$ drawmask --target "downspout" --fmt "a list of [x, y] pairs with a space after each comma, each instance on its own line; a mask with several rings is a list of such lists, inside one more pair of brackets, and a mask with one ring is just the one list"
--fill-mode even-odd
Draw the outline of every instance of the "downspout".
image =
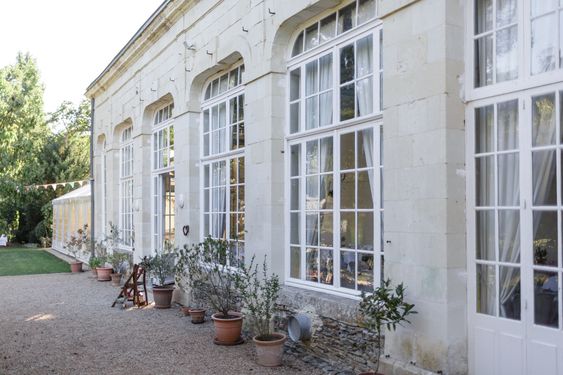
[[95, 104], [95, 99], [93, 96], [91, 100], [90, 133], [90, 178], [91, 200], [91, 232], [90, 236], [91, 240], [91, 248], [90, 250], [92, 259], [95, 255], [95, 240], [94, 242], [95, 234], [95, 205], [94, 172], [94, 126]]

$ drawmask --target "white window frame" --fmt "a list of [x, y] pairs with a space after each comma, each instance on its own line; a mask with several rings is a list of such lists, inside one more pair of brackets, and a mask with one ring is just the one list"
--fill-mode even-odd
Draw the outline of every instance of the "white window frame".
[[[163, 199], [162, 190], [156, 187], [157, 182], [161, 186], [163, 176], [175, 171], [174, 152], [175, 142], [170, 144], [170, 132], [174, 132], [174, 117], [173, 113], [174, 103], [168, 103], [160, 107], [155, 110], [153, 124], [153, 130], [151, 134], [151, 171], [152, 169], [151, 181], [151, 251], [157, 250], [161, 250], [163, 243], [162, 238], [164, 234], [162, 232], [163, 228], [162, 224], [164, 219], [163, 214], [159, 209], [162, 205], [162, 201], [157, 205], [154, 198], [158, 195], [159, 199]], [[157, 149], [158, 145], [155, 145], [155, 134], [158, 141], [159, 133], [168, 132], [167, 140], [167, 144], [162, 148]], [[156, 165], [158, 157], [159, 159], [162, 152], [166, 152], [168, 159], [168, 165], [162, 167]], [[160, 112], [166, 109], [170, 111], [166, 120], [159, 122], [157, 120]]]
[[132, 126], [128, 126], [121, 132], [119, 180], [119, 227], [121, 234], [122, 243], [120, 243], [120, 248], [126, 250], [130, 250], [134, 247], [133, 238], [134, 227], [133, 222], [133, 182], [134, 152], [132, 130]]
[[466, 19], [465, 26], [466, 30], [465, 47], [465, 97], [467, 102], [506, 94], [517, 91], [531, 89], [547, 85], [563, 80], [563, 63], [560, 67], [548, 72], [534, 75], [531, 74], [531, 19], [530, 0], [518, 0], [517, 18], [518, 30], [518, 78], [510, 81], [507, 81], [477, 88], [474, 87], [475, 61], [474, 41], [475, 31], [475, 0], [471, 0], [466, 7]]
[[[214, 163], [225, 162], [225, 189], [226, 193], [225, 214], [225, 240], [242, 244], [243, 252], [246, 238], [234, 241], [230, 238], [230, 214], [240, 214], [246, 219], [246, 213], [244, 207], [242, 211], [232, 211], [230, 203], [230, 187], [235, 186], [243, 186], [245, 193], [244, 199], [246, 202], [246, 176], [241, 184], [239, 178], [234, 185], [230, 183], [231, 178], [230, 173], [230, 161], [237, 158], [239, 162], [241, 161], [246, 162], [245, 152], [246, 148], [246, 139], [244, 146], [230, 150], [230, 143], [231, 137], [230, 130], [231, 126], [230, 119], [230, 103], [231, 99], [243, 96], [246, 104], [245, 90], [244, 69], [244, 62], [240, 61], [229, 67], [227, 72], [223, 71], [211, 77], [205, 87], [207, 88], [213, 85], [218, 79], [235, 71], [239, 72], [238, 84], [236, 86], [209, 98], [205, 99], [207, 89], [204, 90], [202, 94], [201, 120], [200, 153], [200, 202], [201, 212], [200, 239], [204, 240], [207, 233], [205, 233], [205, 194], [209, 193], [209, 220], [211, 221], [212, 194], [211, 181], [206, 182], [210, 185], [205, 188], [205, 168], [209, 167], [209, 179], [212, 180], [212, 167]], [[225, 127], [224, 152], [212, 153], [211, 145], [212, 143], [211, 118], [209, 123], [209, 132], [204, 133], [204, 111], [209, 110], [210, 119], [212, 115], [210, 110], [221, 103], [225, 103], [226, 116]], [[209, 154], [204, 156], [204, 149], [205, 135], [209, 135]], [[243, 105], [244, 120], [242, 122], [246, 123], [246, 113]], [[231, 257], [227, 256], [227, 264], [230, 266]], [[236, 121], [237, 126], [242, 121]], [[210, 222], [209, 227], [212, 233]]]
[[[321, 20], [336, 10], [332, 10], [323, 13], [308, 23], [292, 37], [288, 54], [288, 67], [286, 77], [286, 111], [287, 117], [285, 133], [285, 205], [284, 210], [285, 232], [285, 284], [305, 289], [320, 291], [349, 298], [358, 299], [361, 291], [339, 287], [340, 277], [340, 241], [333, 241], [333, 285], [328, 285], [317, 282], [306, 281], [303, 273], [306, 268], [305, 261], [306, 254], [305, 233], [305, 207], [300, 207], [301, 220], [300, 225], [302, 249], [301, 258], [301, 279], [290, 278], [291, 267], [290, 224], [290, 165], [291, 145], [303, 142], [303, 147], [307, 141], [319, 139], [330, 136], [336, 138], [343, 134], [367, 128], [373, 128], [374, 144], [374, 176], [377, 188], [382, 189], [381, 180], [382, 160], [381, 149], [377, 149], [376, 145], [381, 145], [382, 114], [381, 75], [383, 68], [381, 59], [382, 21], [376, 18], [343, 33], [330, 40], [292, 58], [291, 55], [293, 46], [301, 31]], [[361, 39], [372, 34], [373, 46], [373, 70], [371, 74], [373, 78], [373, 114], [340, 121], [340, 49]], [[333, 98], [333, 121], [331, 125], [305, 130], [306, 71], [305, 67], [307, 63], [319, 59], [329, 53], [333, 55]], [[381, 219], [383, 214], [382, 195], [377, 190], [373, 196], [374, 228], [374, 287], [380, 286], [381, 276], [381, 259], [383, 255], [383, 237]], [[290, 134], [290, 104], [298, 101], [290, 102], [290, 72], [301, 67], [299, 103], [300, 101], [300, 131]], [[338, 176], [340, 172], [337, 168], [340, 151], [336, 146], [339, 142], [333, 142], [333, 175]], [[340, 211], [333, 209], [333, 233], [335, 237], [340, 231]], [[339, 181], [334, 177], [334, 207], [339, 207]], [[304, 194], [305, 183], [301, 182], [300, 187], [301, 194]], [[353, 3], [348, 1], [343, 7]], [[354, 250], [356, 254], [362, 250]], [[300, 166], [304, 172], [304, 165]], [[299, 199], [302, 206], [303, 199]]]

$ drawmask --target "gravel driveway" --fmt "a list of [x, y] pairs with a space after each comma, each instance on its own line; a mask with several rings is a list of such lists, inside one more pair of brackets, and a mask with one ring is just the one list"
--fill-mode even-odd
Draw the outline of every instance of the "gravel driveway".
[[88, 273], [0, 277], [0, 375], [55, 374], [227, 374], [320, 374], [321, 372], [300, 361], [287, 361], [282, 368], [268, 369], [255, 365], [253, 357], [253, 345], [249, 343], [234, 347], [220, 347], [212, 344], [213, 332], [212, 323], [192, 325], [188, 317], [183, 317], [178, 309], [158, 310], [150, 306], [142, 309], [132, 308], [125, 310], [109, 307], [118, 293], [118, 288], [93, 280]]

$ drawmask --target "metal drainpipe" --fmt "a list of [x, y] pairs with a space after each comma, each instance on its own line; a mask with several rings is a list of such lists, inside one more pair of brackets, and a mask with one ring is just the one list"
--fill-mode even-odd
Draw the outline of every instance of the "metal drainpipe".
[[91, 236], [90, 234], [91, 241], [91, 258], [95, 256], [95, 244], [94, 240], [95, 236], [95, 203], [94, 196], [95, 198], [94, 179], [94, 125], [95, 103], [95, 98], [91, 98], [91, 110], [90, 127], [91, 125], [90, 134], [90, 178], [91, 200]]

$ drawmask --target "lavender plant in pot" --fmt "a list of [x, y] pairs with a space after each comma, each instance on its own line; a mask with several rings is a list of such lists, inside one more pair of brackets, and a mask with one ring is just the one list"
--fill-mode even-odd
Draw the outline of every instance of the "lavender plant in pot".
[[256, 347], [257, 363], [262, 366], [271, 367], [280, 366], [282, 363], [284, 344], [287, 338], [285, 334], [273, 332], [273, 328], [272, 320], [277, 310], [277, 301], [279, 297], [281, 288], [279, 278], [276, 274], [269, 275], [265, 256], [261, 268], [255, 261], [255, 257], [253, 256], [248, 266], [244, 264], [239, 265], [239, 269], [235, 276], [236, 287], [240, 295], [246, 319], [254, 335], [253, 340]]
[[175, 252], [172, 244], [167, 242], [165, 245], [163, 250], [155, 250], [155, 254], [149, 257], [144, 257], [142, 264], [148, 272], [151, 277], [153, 285], [152, 290], [156, 308], [161, 308], [163, 309], [171, 307], [172, 295], [175, 288], [173, 284], [169, 282], [169, 278], [174, 272]]
[[364, 327], [373, 331], [376, 336], [374, 359], [373, 361], [375, 365], [373, 372], [364, 372], [359, 375], [384, 375], [378, 373], [382, 348], [381, 336], [385, 327], [390, 331], [396, 330], [397, 326], [406, 323], [410, 323], [407, 317], [412, 314], [418, 313], [413, 310], [415, 305], [404, 302], [404, 296], [405, 288], [402, 282], [393, 289], [391, 286], [391, 281], [388, 279], [382, 282], [381, 286], [375, 289], [373, 293], [369, 294], [362, 292], [362, 300], [360, 303], [359, 310], [363, 319], [362, 323]]
[[190, 247], [186, 246], [178, 252], [178, 262], [182, 268], [182, 264], [187, 277], [189, 286], [195, 293], [212, 306], [216, 313], [211, 316], [215, 327], [216, 336], [214, 343], [220, 345], [235, 345], [243, 342], [241, 335], [243, 316], [238, 310], [238, 304], [239, 300], [235, 284], [235, 273], [232, 267], [233, 263], [226, 260], [231, 256], [231, 243], [223, 240], [213, 239], [209, 237], [201, 243]]

